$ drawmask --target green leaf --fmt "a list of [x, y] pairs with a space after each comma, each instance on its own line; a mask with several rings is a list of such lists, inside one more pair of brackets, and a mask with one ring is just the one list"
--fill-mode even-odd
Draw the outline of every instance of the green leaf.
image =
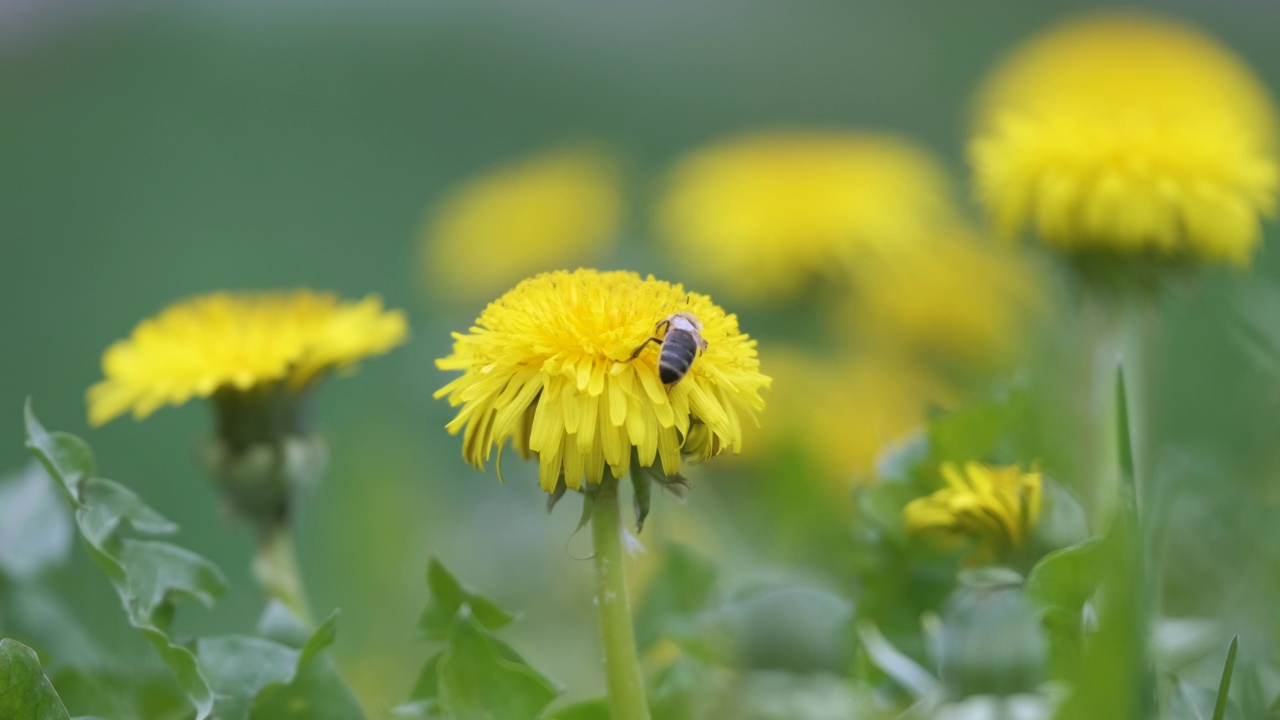
[[647, 473], [640, 471], [638, 460], [633, 458], [632, 468], [629, 474], [633, 489], [633, 501], [636, 520], [637, 533], [642, 532], [644, 523], [649, 513], [651, 503], [652, 479]]
[[1049, 553], [1033, 567], [1027, 579], [1026, 590], [1029, 597], [1041, 607], [1062, 609], [1078, 617], [1085, 603], [1097, 588], [1101, 575], [1101, 550], [1103, 543], [1102, 538], [1093, 538], [1081, 543]]
[[319, 720], [343, 720], [364, 718], [357, 703], [320, 653], [336, 638], [336, 613], [323, 622], [299, 649], [263, 637], [245, 636], [230, 636], [203, 638], [197, 641], [197, 653], [202, 671], [216, 695], [215, 712], [218, 720], [274, 720], [288, 718], [315, 718]]
[[857, 633], [863, 649], [871, 661], [917, 700], [931, 700], [943, 697], [943, 686], [934, 676], [891, 644], [872, 623], [866, 622], [858, 624]]
[[668, 543], [663, 550], [663, 562], [660, 570], [650, 584], [637, 610], [635, 622], [637, 646], [642, 653], [651, 648], [673, 623], [678, 623], [712, 607], [716, 597], [718, 573], [715, 563], [686, 546], [676, 543]]
[[1213, 716], [1213, 720], [1223, 720], [1225, 716], [1231, 683], [1235, 664], [1238, 645], [1238, 635], [1232, 638], [1217, 694]]
[[225, 580], [220, 570], [205, 558], [175, 545], [163, 542], [128, 539], [122, 542], [120, 554], [117, 559], [124, 568], [127, 581], [127, 591], [131, 601], [127, 609], [135, 623], [143, 624], [157, 620], [157, 613], [179, 597], [194, 599], [207, 606], [212, 606], [214, 599], [225, 591]]
[[69, 720], [69, 715], [42, 669], [34, 651], [22, 644], [10, 639], [2, 639], [0, 643], [0, 718], [19, 720]]
[[168, 636], [168, 629], [174, 613], [173, 599], [188, 596], [209, 604], [226, 586], [221, 573], [210, 562], [188, 551], [165, 543], [120, 538], [119, 531], [127, 526], [140, 531], [171, 532], [174, 526], [144, 504], [136, 495], [113, 482], [95, 478], [92, 454], [87, 445], [74, 436], [46, 431], [36, 418], [28, 401], [26, 409], [27, 445], [66, 494], [75, 509], [76, 524], [89, 547], [91, 556], [107, 575], [116, 590], [129, 622], [149, 641], [172, 671], [196, 709], [196, 720], [204, 720], [213, 711], [214, 697], [190, 648]]
[[551, 711], [543, 716], [544, 720], [611, 720], [612, 717], [607, 698], [599, 698], [580, 702]]
[[33, 460], [24, 470], [0, 480], [0, 572], [12, 578], [20, 579], [33, 577], [49, 566], [62, 562], [69, 553], [73, 531], [70, 515], [41, 464]]
[[32, 402], [28, 397], [24, 410], [27, 438], [26, 445], [45, 466], [47, 470], [74, 505], [78, 505], [80, 501], [79, 489], [80, 483], [96, 474], [93, 456], [89, 446], [77, 437], [63, 433], [49, 433], [39, 422], [34, 414]]
[[393, 713], [395, 717], [433, 719], [442, 717], [439, 705], [439, 666], [444, 653], [442, 651], [429, 658], [421, 669], [410, 695], [410, 701], [396, 708]]
[[440, 704], [445, 713], [452, 718], [483, 718], [493, 720], [533, 720], [561, 691], [555, 683], [526, 664], [515, 662], [505, 657], [485, 627], [467, 606], [457, 612], [448, 634], [446, 648], [439, 665]]
[[145, 503], [136, 493], [113, 481], [94, 477], [85, 481], [81, 489], [82, 506], [78, 511], [78, 520], [87, 540], [95, 547], [99, 547], [124, 524], [141, 533], [153, 535], [170, 535], [177, 531], [177, 526]]
[[516, 617], [505, 611], [493, 601], [462, 583], [458, 578], [448, 571], [439, 560], [433, 557], [429, 562], [427, 572], [427, 581], [431, 597], [418, 622], [418, 626], [428, 640], [437, 641], [444, 640], [448, 634], [460, 609], [466, 604], [476, 620], [489, 629], [496, 629], [511, 623]]
[[1132, 503], [1136, 501], [1135, 486], [1136, 479], [1127, 396], [1124, 375], [1123, 365], [1117, 365], [1116, 397], [1117, 431], [1117, 447], [1120, 476], [1119, 480], [1121, 492]]
[[996, 566], [980, 566], [961, 570], [959, 574], [959, 583], [963, 586], [980, 589], [991, 589], [1005, 587], [1018, 587], [1024, 584], [1024, 577], [1015, 570], [1006, 567]]
[[299, 652], [273, 641], [251, 636], [225, 636], [198, 639], [196, 647], [202, 673], [216, 695], [215, 712], [218, 720], [243, 720], [248, 717], [254, 698], [270, 685], [290, 682], [296, 674]]

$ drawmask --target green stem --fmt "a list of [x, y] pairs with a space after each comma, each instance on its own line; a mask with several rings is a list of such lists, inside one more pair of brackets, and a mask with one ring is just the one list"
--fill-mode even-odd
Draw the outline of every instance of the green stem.
[[621, 521], [618, 494], [618, 480], [608, 474], [595, 493], [591, 518], [596, 578], [596, 602], [600, 618], [609, 702], [612, 720], [649, 720], [650, 716], [644, 692], [643, 680], [637, 655], [627, 588], [621, 538]]
[[295, 544], [288, 524], [280, 524], [262, 531], [253, 564], [254, 576], [270, 597], [282, 603], [307, 626], [314, 626], [298, 564]]

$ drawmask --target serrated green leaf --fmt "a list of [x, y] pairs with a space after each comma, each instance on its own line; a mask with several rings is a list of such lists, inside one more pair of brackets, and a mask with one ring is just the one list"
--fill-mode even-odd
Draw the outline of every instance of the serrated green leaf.
[[[172, 600], [178, 597], [192, 597], [207, 603], [223, 591], [222, 574], [208, 561], [179, 547], [152, 541], [126, 540], [116, 534], [125, 524], [167, 530], [172, 526], [128, 491], [111, 482], [91, 480], [94, 470], [91, 451], [80, 439], [61, 433], [49, 433], [37, 420], [28, 401], [26, 409], [27, 444], [74, 506], [76, 522], [93, 558], [115, 587], [129, 622], [144, 635], [168, 665], [196, 709], [196, 720], [203, 720], [212, 713], [214, 697], [191, 650], [169, 637], [167, 630], [174, 612]], [[92, 484], [93, 492], [84, 492]]]
[[455, 718], [483, 718], [491, 720], [533, 720], [561, 691], [556, 684], [526, 664], [515, 662], [505, 658], [483, 624], [465, 606], [457, 613], [448, 633], [446, 648], [439, 666], [440, 705], [446, 715]]
[[279, 600], [271, 599], [264, 610], [255, 628], [255, 634], [295, 649], [301, 649], [312, 636], [313, 632], [295, 613]]
[[49, 566], [62, 562], [69, 553], [73, 531], [70, 514], [54, 487], [41, 463], [32, 460], [25, 469], [0, 480], [0, 572], [12, 578], [21, 579], [33, 577]]
[[543, 716], [543, 720], [611, 720], [612, 717], [607, 698], [599, 698], [576, 703], [551, 711]]
[[193, 599], [211, 607], [214, 600], [224, 592], [226, 583], [221, 571], [208, 560], [183, 548], [164, 542], [128, 539], [122, 542], [118, 560], [124, 568], [128, 585], [127, 590], [132, 601], [128, 610], [136, 622], [141, 624], [154, 621], [159, 610], [178, 596]]
[[467, 605], [477, 621], [489, 629], [496, 629], [509, 624], [515, 619], [514, 615], [504, 610], [493, 601], [464, 584], [454, 575], [448, 571], [438, 559], [433, 557], [429, 562], [427, 572], [427, 582], [431, 596], [420, 618], [418, 626], [428, 640], [439, 641], [446, 638], [457, 614], [462, 606]]
[[1100, 553], [1103, 543], [1102, 538], [1093, 538], [1081, 543], [1052, 552], [1041, 559], [1029, 573], [1026, 585], [1028, 597], [1042, 607], [1062, 609], [1078, 617], [1085, 603], [1097, 588], [1101, 576]]
[[136, 493], [113, 481], [94, 477], [83, 482], [81, 489], [82, 507], [77, 511], [78, 521], [87, 540], [97, 548], [125, 524], [141, 533], [153, 535], [168, 535], [177, 532], [177, 526], [144, 502]]
[[318, 627], [297, 653], [296, 675], [286, 684], [268, 686], [254, 700], [252, 716], [255, 720], [361, 720], [365, 717], [356, 698], [338, 675], [330, 659], [320, 653], [336, 640], [336, 611]]
[[684, 545], [669, 542], [664, 548], [661, 568], [650, 584], [638, 607], [635, 621], [637, 645], [640, 652], [645, 652], [660, 638], [673, 621], [700, 613], [713, 605], [718, 581], [718, 570], [713, 562]]
[[263, 637], [247, 636], [227, 636], [198, 639], [197, 653], [203, 674], [216, 694], [215, 711], [218, 720], [231, 720], [293, 718], [363, 718], [359, 708], [346, 688], [320, 656], [320, 652], [332, 643], [336, 635], [336, 612], [319, 626], [299, 649]]
[[199, 639], [196, 645], [201, 671], [216, 695], [215, 712], [218, 720], [244, 720], [248, 717], [254, 700], [268, 685], [289, 683], [296, 674], [299, 652], [276, 642], [253, 636], [224, 636]]
[[10, 639], [1, 639], [0, 644], [0, 718], [19, 720], [69, 720], [69, 715], [41, 667], [39, 660], [34, 651], [18, 642]]
[[96, 474], [93, 456], [89, 446], [77, 437], [63, 433], [50, 433], [40, 424], [33, 411], [32, 401], [29, 397], [23, 410], [27, 435], [27, 447], [41, 461], [71, 502], [76, 505], [80, 503], [79, 484]]

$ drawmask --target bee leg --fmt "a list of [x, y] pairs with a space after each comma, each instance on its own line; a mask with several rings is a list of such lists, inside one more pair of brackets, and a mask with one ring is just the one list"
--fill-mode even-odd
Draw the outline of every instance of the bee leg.
[[700, 337], [698, 339], [699, 354], [706, 351], [709, 346], [708, 341]]
[[656, 337], [651, 337], [642, 343], [633, 351], [628, 360], [634, 360], [645, 348], [648, 344], [656, 342], [661, 343], [660, 339]]
[[659, 321], [655, 326], [655, 333], [663, 331], [664, 327], [669, 329], [671, 323], [670, 318]]

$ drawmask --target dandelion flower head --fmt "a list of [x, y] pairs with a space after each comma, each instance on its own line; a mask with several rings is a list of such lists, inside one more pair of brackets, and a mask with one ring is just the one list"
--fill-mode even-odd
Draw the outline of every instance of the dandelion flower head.
[[776, 132], [742, 136], [697, 151], [680, 161], [671, 174], [658, 211], [659, 230], [667, 245], [667, 254], [687, 272], [742, 298], [757, 300], [799, 296], [817, 279], [841, 278], [849, 266], [865, 255], [888, 251], [956, 224], [958, 216], [949, 184], [939, 163], [925, 152], [907, 142], [890, 136], [844, 132]]
[[861, 266], [855, 278], [855, 293], [849, 300], [845, 318], [864, 340], [882, 351], [898, 353], [954, 368], [979, 370], [1013, 357], [1023, 345], [1030, 321], [1045, 306], [1046, 298], [1030, 263], [1010, 249], [963, 236], [941, 236], [929, 242], [917, 244], [898, 253]]
[[385, 310], [380, 299], [373, 295], [357, 302], [342, 302], [333, 294], [302, 290], [290, 292], [236, 294], [221, 292], [181, 301], [139, 324], [128, 338], [110, 345], [102, 360], [104, 379], [90, 388], [87, 397], [91, 425], [101, 425], [128, 411], [140, 420], [166, 404], [181, 405], [193, 397], [210, 397], [223, 389], [246, 391], [257, 386], [283, 384], [299, 389], [329, 369], [350, 367], [362, 358], [381, 354], [402, 343], [407, 335], [407, 322], [402, 312]]
[[962, 468], [953, 463], [945, 463], [940, 467], [945, 487], [927, 496], [916, 499], [907, 504], [903, 511], [906, 529], [914, 533], [939, 531], [956, 536], [965, 536], [977, 539], [981, 545], [980, 556], [990, 558], [999, 551], [1024, 548], [1040, 516], [1043, 490], [1043, 481], [1040, 472], [1024, 470], [1016, 466], [997, 467], [969, 461]]
[[991, 78], [979, 100], [976, 135], [970, 147], [978, 197], [1002, 233], [1012, 235], [1029, 224], [1044, 242], [1069, 251], [1099, 250], [1118, 254], [1228, 261], [1246, 266], [1260, 238], [1260, 217], [1273, 213], [1278, 180], [1275, 112], [1266, 91], [1233, 53], [1193, 30], [1174, 23], [1137, 16], [1100, 16], [1067, 24], [1029, 42], [1014, 53]]
[[620, 173], [614, 158], [602, 148], [584, 145], [553, 150], [484, 174], [458, 187], [439, 204], [425, 230], [424, 249], [429, 283], [445, 293], [472, 298], [489, 297], [531, 274], [600, 258], [611, 246], [620, 228], [623, 208]]
[[[601, 482], [606, 465], [616, 478], [626, 475], [633, 453], [642, 467], [659, 463], [667, 476], [679, 472], [682, 454], [698, 460], [741, 448], [743, 419], [752, 420], [764, 404], [759, 393], [770, 381], [760, 373], [755, 342], [739, 331], [737, 320], [706, 297], [675, 285], [627, 272], [581, 270], [545, 273], [526, 280], [488, 306], [468, 333], [454, 333], [453, 354], [436, 362], [441, 369], [463, 372], [435, 394], [461, 409], [448, 427], [452, 434], [464, 430], [463, 457], [479, 468], [509, 440], [522, 454], [539, 458], [542, 489], [553, 492], [561, 478], [570, 489]], [[655, 345], [630, 360], [633, 351], [655, 333], [655, 324], [676, 312], [689, 312], [703, 324], [701, 335], [708, 343], [682, 380], [665, 387], [659, 378]]]

